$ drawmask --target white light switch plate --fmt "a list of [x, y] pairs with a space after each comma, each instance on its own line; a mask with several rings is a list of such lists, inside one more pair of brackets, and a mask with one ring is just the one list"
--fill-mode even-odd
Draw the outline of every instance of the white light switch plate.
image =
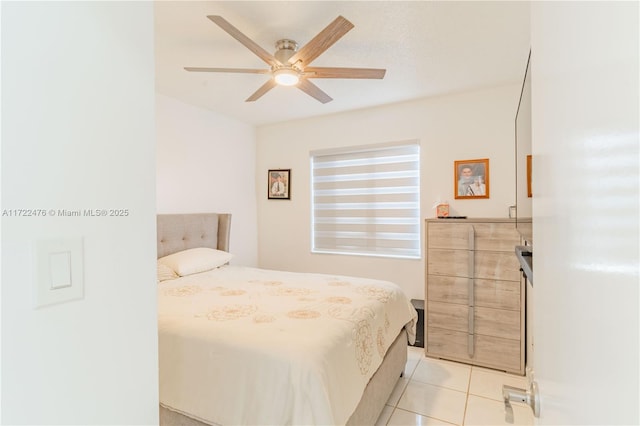
[[71, 259], [72, 255], [70, 251], [62, 251], [64, 252], [49, 253], [49, 269], [51, 289], [58, 289], [71, 286], [72, 285], [71, 266]]
[[35, 242], [34, 253], [34, 265], [35, 269], [34, 292], [35, 307], [39, 307], [83, 298], [84, 293], [83, 272], [83, 238], [68, 238], [39, 240]]

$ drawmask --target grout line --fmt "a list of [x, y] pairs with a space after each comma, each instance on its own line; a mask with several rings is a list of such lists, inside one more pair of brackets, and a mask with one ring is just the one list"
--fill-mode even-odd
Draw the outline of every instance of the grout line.
[[473, 374], [473, 365], [470, 370], [467, 386], [467, 390], [466, 394], [464, 412], [463, 410], [462, 425], [460, 426], [464, 426], [466, 423], [467, 410], [469, 402], [470, 388], [470, 386]]

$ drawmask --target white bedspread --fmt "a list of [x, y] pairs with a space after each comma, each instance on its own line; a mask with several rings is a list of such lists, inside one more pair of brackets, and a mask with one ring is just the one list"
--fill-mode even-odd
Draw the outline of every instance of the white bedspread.
[[380, 364], [386, 351], [402, 328], [406, 326], [410, 342], [414, 343], [417, 315], [409, 300], [397, 285], [385, 281], [328, 275], [294, 273], [233, 266], [225, 266], [215, 270], [160, 283], [158, 287], [159, 331], [160, 403], [166, 407], [207, 423], [226, 425], [344, 425], [355, 409], [367, 383]]

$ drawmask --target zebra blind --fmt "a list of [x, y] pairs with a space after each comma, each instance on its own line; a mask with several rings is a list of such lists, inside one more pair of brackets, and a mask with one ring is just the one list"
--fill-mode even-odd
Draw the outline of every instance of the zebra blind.
[[352, 254], [394, 257], [420, 258], [420, 155], [417, 141], [406, 142], [328, 151], [311, 152], [312, 186], [312, 252]]

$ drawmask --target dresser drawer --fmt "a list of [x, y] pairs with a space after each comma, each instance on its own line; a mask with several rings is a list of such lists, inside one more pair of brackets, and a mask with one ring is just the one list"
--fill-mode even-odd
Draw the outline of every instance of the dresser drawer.
[[520, 277], [519, 268], [519, 263], [514, 252], [480, 251], [440, 249], [429, 249], [427, 254], [428, 258], [427, 265], [427, 273], [430, 275], [443, 275], [459, 277], [470, 277], [469, 262], [469, 257], [474, 255], [474, 278], [483, 279], [497, 279], [509, 281], [519, 281]]
[[521, 281], [488, 280], [480, 279], [474, 279], [475, 286], [474, 290], [475, 300], [475, 306], [479, 306], [484, 307], [517, 311], [521, 311]]
[[427, 275], [426, 288], [427, 299], [430, 301], [439, 302], [443, 302], [459, 304], [468, 304], [469, 300], [468, 294], [469, 288], [469, 278], [452, 276], [438, 275]]
[[[429, 222], [427, 232], [427, 243], [429, 248], [456, 249], [465, 249], [513, 252], [516, 245], [520, 245], [520, 237], [515, 227], [514, 223], [439, 223]], [[473, 242], [470, 244], [470, 232], [473, 236]]]
[[470, 277], [469, 264], [469, 257], [473, 252], [466, 250], [434, 249], [429, 249], [427, 255], [427, 273], [430, 275], [443, 275], [459, 277]]
[[[444, 329], [489, 336], [498, 337], [515, 340], [520, 340], [520, 322], [521, 320], [519, 311], [513, 311], [479, 307], [471, 307], [464, 305], [436, 302], [429, 301], [426, 307], [426, 324], [427, 328], [433, 328]], [[470, 329], [469, 317], [471, 309], [473, 312], [473, 329]]]
[[439, 357], [507, 371], [522, 374], [523, 370], [521, 363], [521, 345], [520, 341], [489, 336], [473, 335], [474, 349], [473, 357], [468, 356], [468, 334], [463, 332], [428, 327], [425, 347], [427, 355], [434, 357]]
[[467, 333], [469, 330], [469, 307], [466, 305], [462, 305], [429, 301], [426, 307], [426, 324], [427, 328], [433, 327], [459, 331]]
[[[519, 281], [508, 281], [496, 280], [474, 279], [474, 305], [499, 309], [520, 310], [521, 285]], [[427, 275], [427, 296], [430, 301], [464, 304], [469, 304], [469, 278], [439, 275]]]
[[508, 252], [475, 251], [475, 268], [474, 277], [481, 279], [497, 279], [509, 281], [520, 281], [520, 264], [515, 254], [515, 250], [512, 246], [512, 251]]
[[470, 225], [466, 223], [428, 223], [427, 234], [427, 243], [429, 248], [454, 249], [470, 249], [469, 242], [469, 237]]
[[512, 311], [481, 307], [476, 306], [474, 308], [474, 333], [478, 335], [498, 337], [519, 341], [521, 337], [520, 328], [521, 317], [519, 311]]

